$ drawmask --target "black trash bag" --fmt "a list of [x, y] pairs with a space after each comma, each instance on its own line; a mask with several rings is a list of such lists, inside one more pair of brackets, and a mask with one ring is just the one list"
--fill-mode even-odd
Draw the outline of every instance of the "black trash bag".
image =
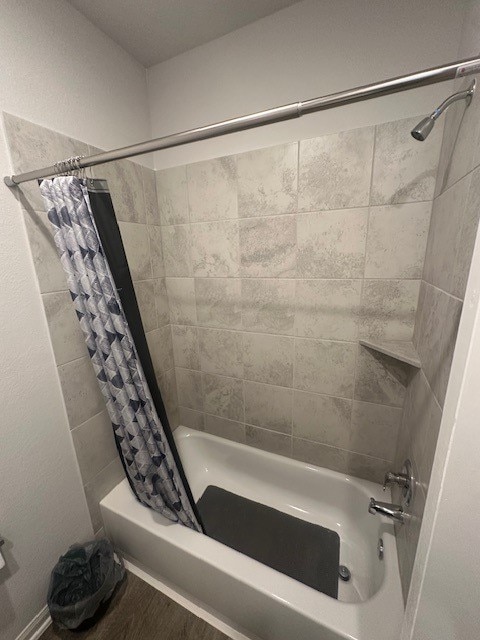
[[111, 597], [118, 583], [124, 578], [125, 569], [116, 555], [110, 542], [106, 539], [101, 539], [82, 544], [75, 544], [61, 557], [52, 571], [47, 599], [47, 603], [52, 619], [60, 628], [76, 629], [85, 621], [93, 616], [101, 605]]

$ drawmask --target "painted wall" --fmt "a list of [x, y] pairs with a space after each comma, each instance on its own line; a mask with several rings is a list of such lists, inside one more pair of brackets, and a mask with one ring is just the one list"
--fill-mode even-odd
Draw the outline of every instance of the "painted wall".
[[358, 338], [411, 341], [426, 247], [442, 132], [441, 124], [423, 145], [409, 135], [418, 117], [244, 153], [157, 172], [157, 186], [181, 423], [273, 452], [376, 481], [392, 466], [410, 367], [358, 344]]
[[[0, 535], [6, 538], [7, 568], [0, 571], [0, 640], [13, 640], [44, 606], [49, 571], [60, 554], [73, 541], [91, 536], [92, 531], [78, 467], [76, 463], [65, 410], [21, 209], [13, 192], [0, 185], [0, 265], [2, 300], [0, 315], [2, 406], [0, 461]], [[64, 2], [51, 0], [35, 3], [13, 0], [4, 0], [1, 5], [0, 36], [0, 109], [29, 119], [90, 143], [108, 148], [136, 141], [149, 136], [144, 69]], [[12, 171], [5, 142], [3, 124], [0, 124], [0, 172], [2, 176]], [[35, 166], [38, 148], [31, 151], [31, 161]]]
[[[467, 281], [480, 215], [480, 155], [478, 149], [480, 141], [480, 97], [477, 93], [468, 109], [463, 101], [455, 104], [447, 111], [424, 268], [414, 334], [414, 343], [422, 363], [422, 368], [409, 385], [403, 421], [397, 446], [396, 467], [400, 469], [405, 459], [409, 457], [413, 461], [418, 484], [418, 491], [411, 509], [412, 518], [403, 527], [397, 527], [397, 544], [405, 598], [408, 591], [432, 469], [460, 318], [463, 306]], [[474, 27], [479, 25], [480, 9], [471, 11], [466, 22], [459, 58], [475, 54], [480, 43]], [[465, 89], [472, 81], [472, 77], [456, 82], [456, 90]]]
[[[396, 3], [386, 0], [305, 0], [214, 41], [148, 69], [149, 96], [153, 136], [161, 136], [267, 108], [315, 97], [452, 61], [457, 56], [460, 30], [463, 18], [464, 2], [402, 0]], [[428, 112], [449, 93], [449, 84], [442, 84], [316, 114], [292, 121], [157, 153], [154, 166], [159, 169], [350, 129], [390, 121]]]

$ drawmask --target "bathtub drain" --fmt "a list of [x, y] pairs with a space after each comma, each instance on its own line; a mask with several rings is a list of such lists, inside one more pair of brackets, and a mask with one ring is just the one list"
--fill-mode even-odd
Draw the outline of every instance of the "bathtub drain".
[[351, 573], [349, 569], [344, 565], [340, 565], [339, 568], [339, 576], [341, 580], [346, 582], [350, 580], [351, 577]]

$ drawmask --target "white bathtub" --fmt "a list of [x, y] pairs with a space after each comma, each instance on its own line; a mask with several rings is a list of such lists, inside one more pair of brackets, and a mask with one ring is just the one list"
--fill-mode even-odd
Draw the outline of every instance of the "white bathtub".
[[[403, 607], [393, 526], [386, 520], [368, 513], [369, 497], [389, 501], [390, 494], [384, 494], [379, 485], [292, 460], [206, 434], [180, 427], [174, 434], [194, 497], [198, 499], [208, 485], [215, 485], [292, 515], [337, 531], [341, 540], [340, 561], [350, 569], [352, 577], [349, 583], [340, 582], [339, 599], [335, 600], [203, 535], [171, 522], [136, 502], [126, 479], [101, 501], [101, 507], [105, 525], [111, 539], [127, 556], [138, 561], [149, 574], [176, 587], [247, 635], [265, 640], [337, 640], [344, 637], [362, 640], [397, 640], [403, 615]], [[380, 536], [384, 544], [383, 561], [378, 558], [377, 546]]]

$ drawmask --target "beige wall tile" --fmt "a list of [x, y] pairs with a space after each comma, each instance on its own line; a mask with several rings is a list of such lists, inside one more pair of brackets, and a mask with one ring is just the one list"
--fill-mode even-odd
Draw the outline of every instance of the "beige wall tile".
[[157, 328], [158, 324], [156, 304], [155, 293], [155, 284], [154, 280], [146, 280], [142, 281], [137, 281], [134, 285], [135, 293], [145, 333], [151, 331]]
[[133, 281], [148, 279], [152, 277], [149, 241], [147, 229], [147, 225], [125, 222], [120, 222], [119, 224], [121, 235], [131, 274]]
[[395, 451], [398, 433], [402, 417], [402, 408], [393, 407], [363, 402], [354, 401], [353, 406], [351, 435], [348, 450], [386, 460], [394, 461]]
[[24, 211], [23, 214], [36, 273], [41, 293], [59, 291], [64, 291], [68, 290], [66, 276], [59, 258], [51, 230], [51, 225], [45, 213], [33, 211]]
[[238, 220], [223, 220], [219, 221], [191, 224], [191, 230], [192, 247], [191, 249], [193, 274], [196, 277], [235, 277], [239, 275], [239, 233]]
[[146, 223], [146, 215], [143, 183], [142, 166], [126, 159], [94, 167], [92, 171], [95, 177], [107, 180], [112, 202], [117, 220], [129, 223]]
[[297, 216], [297, 241], [298, 245], [297, 266], [297, 276], [307, 278], [362, 278], [364, 269], [366, 236], [367, 230], [368, 208], [359, 208], [302, 214]]
[[292, 440], [291, 436], [267, 430], [250, 425], [245, 425], [246, 435], [246, 444], [276, 454], [291, 457], [292, 453]]
[[299, 189], [299, 211], [307, 211], [359, 207], [368, 205], [373, 153], [374, 127], [368, 127], [301, 141], [300, 146]]
[[362, 280], [296, 280], [296, 305], [295, 334], [299, 336], [338, 340], [356, 340], [358, 333], [358, 326], [362, 284]]
[[243, 218], [291, 213], [296, 210], [297, 200], [297, 163], [298, 147], [297, 142], [243, 153], [237, 156], [238, 176], [238, 204], [239, 216]]
[[99, 503], [116, 485], [124, 479], [125, 473], [119, 458], [118, 457], [105, 467], [88, 483], [84, 487], [88, 506], [94, 531], [98, 531], [103, 525]]
[[442, 122], [437, 124], [430, 135], [426, 144], [420, 143], [411, 136], [410, 132], [418, 123], [422, 116], [385, 123], [375, 127], [375, 149], [371, 200], [372, 204], [392, 204], [419, 201], [427, 201], [433, 198], [438, 161], [442, 137]]
[[295, 341], [295, 388], [307, 391], [347, 398], [353, 397], [356, 350], [356, 345], [352, 343], [302, 339], [298, 337]]
[[156, 172], [156, 187], [158, 203], [158, 208], [162, 225], [174, 225], [189, 222], [187, 198], [186, 166], [181, 166]]
[[350, 439], [352, 404], [350, 400], [299, 391], [294, 391], [293, 421], [293, 437], [317, 442], [344, 449], [348, 448]]
[[59, 366], [58, 371], [69, 422], [71, 428], [74, 428], [100, 412], [105, 408], [105, 403], [89, 357], [83, 357], [73, 361]]
[[402, 407], [405, 395], [405, 390], [412, 371], [409, 366], [378, 352], [359, 345], [355, 385], [355, 399], [373, 403]]
[[150, 353], [154, 367], [156, 376], [159, 376], [170, 369], [173, 369], [174, 365], [173, 351], [170, 326], [168, 325], [163, 327], [149, 332], [146, 336]]
[[384, 476], [391, 466], [391, 462], [377, 458], [351, 452], [347, 452], [347, 473], [363, 479], [378, 483], [383, 483]]
[[203, 411], [203, 389], [201, 373], [200, 372], [183, 369], [176, 367], [176, 382], [179, 405], [188, 408]]
[[193, 275], [191, 259], [191, 234], [190, 225], [176, 225], [172, 226], [164, 226], [162, 230], [162, 240], [164, 267], [166, 276], [173, 277], [187, 277]]
[[422, 278], [423, 268], [430, 220], [431, 202], [415, 202], [400, 205], [371, 207], [370, 211], [365, 270], [365, 278]]
[[452, 293], [456, 296], [463, 299], [469, 274], [474, 245], [477, 234], [480, 214], [480, 168], [476, 168], [471, 175], [469, 189], [466, 206], [461, 226], [458, 245], [459, 249], [456, 253], [452, 285]]
[[179, 421], [180, 425], [193, 429], [200, 431], [205, 431], [205, 413], [197, 411], [183, 407], [179, 407]]
[[294, 338], [252, 333], [243, 333], [244, 363], [244, 375], [247, 380], [288, 387], [293, 387]]
[[166, 288], [168, 295], [168, 299], [171, 323], [185, 325], [195, 325], [197, 322], [197, 318], [195, 300], [195, 284], [193, 278], [166, 278]]
[[106, 409], [72, 430], [72, 436], [76, 454], [84, 484], [88, 483], [99, 473], [113, 461], [116, 460], [118, 455], [114, 437], [112, 425]]
[[236, 158], [232, 156], [213, 159], [187, 166], [187, 180], [190, 221], [195, 222], [236, 218], [238, 214], [237, 207], [237, 177]]
[[237, 442], [245, 443], [245, 425], [242, 423], [230, 420], [220, 417], [206, 414], [205, 419], [205, 431], [213, 435]]
[[157, 317], [157, 323], [159, 327], [165, 326], [165, 325], [170, 323], [169, 301], [167, 291], [165, 278], [154, 279], [154, 290], [155, 302]]
[[147, 225], [153, 225], [157, 226], [161, 224], [156, 191], [156, 175], [155, 171], [143, 166], [141, 167], [142, 173], [143, 187], [145, 203], [146, 221]]
[[364, 338], [380, 338], [390, 340], [412, 340], [415, 315], [419, 291], [420, 281], [416, 280], [365, 280], [362, 295], [362, 315], [359, 334]]
[[63, 364], [72, 360], [88, 355], [85, 339], [78, 320], [71, 297], [69, 292], [62, 292], [48, 293], [42, 295], [43, 302], [55, 358], [57, 364]]
[[173, 431], [179, 423], [178, 414], [178, 399], [176, 375], [176, 369], [170, 369], [158, 377], [159, 386], [169, 422]]
[[319, 443], [294, 437], [292, 442], [293, 446], [293, 458], [299, 461], [325, 468], [342, 473], [346, 472], [347, 462], [347, 452], [340, 449]]
[[165, 277], [165, 272], [163, 258], [162, 238], [161, 227], [147, 225], [150, 248], [151, 265], [152, 275], [154, 278]]
[[205, 279], [195, 278], [195, 295], [198, 323], [206, 327], [239, 329], [241, 326], [241, 301], [240, 279], [214, 278], [209, 278]]
[[228, 377], [203, 373], [202, 376], [204, 396], [204, 405], [206, 413], [238, 421], [244, 422], [244, 412], [243, 381]]
[[255, 277], [259, 278], [266, 277], [278, 278], [295, 276], [296, 266], [296, 224], [294, 216], [279, 216], [275, 217], [240, 220], [240, 273], [242, 277]]
[[243, 347], [242, 334], [239, 332], [226, 330], [198, 328], [199, 348], [199, 355], [201, 370], [207, 373], [217, 374], [239, 378], [243, 378]]
[[250, 279], [244, 278], [241, 283], [242, 307], [242, 326], [244, 330], [269, 333], [293, 335], [294, 330], [295, 306], [295, 281], [287, 279], [260, 279], [254, 278]]
[[245, 405], [245, 423], [283, 433], [291, 434], [292, 428], [293, 390], [249, 381], [244, 381]]
[[200, 370], [200, 361], [198, 336], [196, 327], [177, 325], [171, 325], [172, 334], [173, 348], [175, 366], [195, 370]]

